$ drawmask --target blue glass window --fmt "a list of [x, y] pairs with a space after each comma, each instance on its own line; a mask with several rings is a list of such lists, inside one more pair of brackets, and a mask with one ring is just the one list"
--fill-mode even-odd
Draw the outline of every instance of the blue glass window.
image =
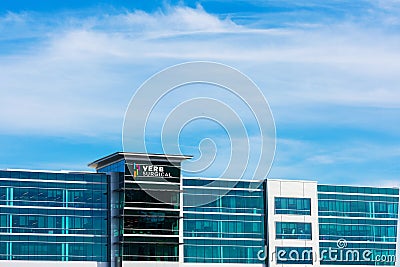
[[275, 197], [275, 214], [283, 214], [304, 215], [311, 215], [311, 199], [309, 198], [293, 198]]
[[122, 161], [119, 161], [104, 167], [97, 170], [98, 173], [118, 172], [125, 172], [125, 160], [120, 160]]
[[[383, 188], [318, 185], [319, 232], [320, 248], [322, 257], [321, 264], [338, 265], [378, 265], [393, 266], [396, 248], [399, 200], [398, 194], [399, 190], [395, 188]], [[354, 249], [358, 254], [356, 258], [333, 260], [322, 252], [331, 249], [340, 249], [339, 257], [346, 256], [348, 252], [352, 254]], [[340, 239], [345, 239], [347, 243], [345, 248], [338, 248], [336, 241]], [[363, 261], [358, 255], [362, 255], [367, 250], [371, 257], [369, 261]]]
[[[249, 182], [240, 182], [234, 187], [239, 190], [231, 190], [226, 195], [224, 188], [232, 187], [236, 182], [220, 180], [220, 181], [193, 179], [184, 179], [183, 197], [184, 207], [184, 219], [183, 223], [184, 229], [184, 262], [211, 263], [261, 263], [257, 256], [258, 251], [264, 247], [264, 205], [263, 184], [261, 183], [253, 190], [248, 189], [251, 187]], [[215, 200], [207, 204], [200, 206], [196, 204], [206, 196], [212, 196]], [[211, 183], [213, 188], [208, 188], [204, 185]]]
[[276, 239], [294, 239], [311, 240], [312, 238], [312, 230], [311, 223], [288, 222], [276, 222]]

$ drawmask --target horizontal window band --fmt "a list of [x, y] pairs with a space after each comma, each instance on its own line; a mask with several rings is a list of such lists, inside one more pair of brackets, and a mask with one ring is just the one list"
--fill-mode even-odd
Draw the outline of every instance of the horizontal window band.
[[[184, 209], [198, 209], [194, 211], [192, 212], [196, 212], [198, 210], [198, 212], [205, 212], [201, 210], [208, 209], [212, 209], [219, 210], [217, 209], [232, 210], [236, 210], [253, 211], [251, 212], [258, 211], [262, 211], [265, 209], [259, 208], [252, 208], [234, 207], [228, 207], [224, 206], [216, 207], [209, 206], [211, 207], [206, 207], [188, 206], [184, 205]], [[190, 210], [186, 210], [188, 211]]]
[[399, 200], [393, 199], [389, 200], [371, 199], [348, 199], [330, 198], [319, 198], [318, 201], [321, 202], [335, 202], [355, 203], [353, 202], [362, 203], [381, 203], [394, 204], [398, 204], [399, 202]]
[[228, 187], [218, 187], [200, 186], [185, 186], [184, 184], [183, 188], [184, 190], [187, 189], [193, 189], [208, 190], [215, 190], [232, 191], [238, 191], [255, 192], [263, 192], [263, 189], [255, 188], [257, 189], [247, 188], [240, 188], [232, 187], [234, 188]]
[[237, 213], [219, 212], [206, 212], [188, 211], [184, 211], [183, 214], [186, 215], [196, 215], [194, 214], [203, 215], [221, 215], [238, 216], [247, 216], [258, 217], [262, 217], [266, 216], [264, 214], [248, 213]]
[[[194, 212], [197, 214], [203, 214], [208, 212], [212, 212], [222, 214], [220, 213], [226, 214], [230, 214], [234, 215], [239, 214], [238, 216], [241, 216], [242, 214], [251, 215], [255, 214], [263, 215], [263, 211], [261, 210], [260, 210], [256, 213], [254, 211], [250, 211], [246, 212], [240, 209], [238, 210], [225, 210], [224, 208], [224, 211], [205, 211], [199, 210], [201, 211], [195, 211], [184, 209], [184, 214], [187, 212]], [[213, 209], [216, 210], [218, 209]]]
[[36, 233], [4, 233], [0, 232], [0, 235], [3, 236], [28, 236], [47, 237], [88, 237], [92, 238], [99, 237], [107, 237], [107, 235], [97, 235], [79, 234], [54, 234]]
[[395, 194], [377, 193], [368, 193], [352, 192], [354, 193], [346, 192], [339, 192], [335, 191], [333, 192], [327, 191], [323, 191], [317, 190], [318, 195], [319, 194], [328, 195], [346, 195], [363, 196], [390, 196], [395, 197], [399, 196], [399, 194]]
[[[217, 238], [221, 237], [222, 238], [227, 238], [222, 236], [225, 235], [230, 235], [234, 236], [229, 238], [236, 238], [235, 236], [239, 235], [244, 236], [250, 236], [248, 237], [242, 237], [245, 238], [264, 238], [264, 234], [262, 232], [256, 233], [251, 233], [245, 232], [241, 233], [233, 232], [221, 232], [217, 231], [213, 232], [190, 232], [184, 231], [184, 235], [187, 234], [195, 235], [199, 235], [198, 237], [204, 237], [204, 235], [217, 235], [215, 236], [210, 236], [210, 238]], [[197, 236], [183, 236], [186, 237], [195, 237]], [[258, 237], [253, 237], [253, 236], [257, 236]]]
[[162, 228], [145, 228], [147, 229], [139, 228], [129, 228], [125, 227], [122, 229], [127, 230], [144, 231], [171, 231], [176, 232], [174, 231], [178, 232], [180, 230], [178, 229], [174, 230], [176, 229]]
[[18, 229], [35, 230], [50, 230], [48, 231], [57, 230], [63, 230], [80, 231], [102, 231], [105, 229], [97, 228], [84, 228], [86, 229], [80, 228], [71, 228], [73, 227], [67, 228], [41, 228], [22, 226], [13, 226], [12, 228], [4, 226], [3, 225], [0, 229], [11, 229], [13, 230]]
[[[87, 246], [91, 247], [94, 245], [107, 246], [107, 243], [96, 243], [78, 242], [29, 242], [29, 243], [26, 241], [14, 241], [10, 242], [3, 242], [6, 243], [11, 243], [15, 244], [18, 243], [23, 243], [27, 245], [33, 246], [50, 245], [61, 245], [68, 244], [72, 246], [77, 245]], [[0, 262], [1, 264], [1, 259]], [[35, 254], [34, 256], [36, 256]]]
[[170, 208], [172, 209], [166, 208], [151, 208], [135, 207], [129, 207], [125, 206], [124, 209], [125, 210], [133, 210], [150, 211], [158, 211], [160, 212], [165, 211], [178, 212], [181, 210], [177, 208], [174, 209]]
[[288, 209], [282, 208], [275, 208], [275, 211], [298, 211], [305, 212], [309, 212], [312, 210], [310, 209], [306, 209], [308, 208], [303, 209], [295, 208], [286, 208]]
[[212, 214], [218, 216], [213, 216], [208, 214], [205, 216], [186, 216], [186, 214], [184, 214], [184, 220], [187, 221], [199, 220], [204, 221], [245, 221], [256, 222], [260, 222], [264, 221], [264, 216], [252, 216], [249, 218], [243, 218], [244, 215], [237, 215], [237, 213], [229, 213], [231, 214], [226, 214], [219, 216], [216, 214]]
[[[29, 242], [29, 243], [25, 241], [14, 241], [10, 242], [3, 242], [6, 243], [11, 243], [15, 245], [23, 245], [25, 244], [29, 246], [39, 247], [40, 246], [46, 246], [44, 245], [51, 246], [58, 246], [68, 244], [73, 247], [75, 246], [79, 246], [92, 247], [98, 245], [102, 246], [107, 247], [107, 243], [98, 243], [78, 242]], [[1, 263], [1, 259], [0, 261]]]
[[164, 245], [182, 245], [182, 243], [176, 242], [163, 242], [153, 241], [143, 242], [127, 241], [118, 241], [120, 242], [116, 242], [123, 245], [126, 244], [147, 244]]
[[178, 189], [171, 189], [161, 188], [157, 189], [151, 188], [144, 188], [146, 189], [140, 188], [122, 188], [118, 190], [125, 191], [140, 191], [140, 192], [144, 190], [148, 191], [159, 192], [167, 192], [178, 193], [182, 193], [182, 190]]
[[[24, 184], [16, 186], [10, 185], [4, 186], [6, 185], [0, 185], [0, 189], [7, 189], [7, 188], [19, 190], [22, 189], [22, 190], [29, 189], [50, 190], [55, 190], [73, 192], [83, 192], [88, 191], [103, 192], [107, 189], [108, 185], [107, 183], [98, 183], [94, 184], [86, 183], [80, 184], [83, 186], [81, 187], [75, 188], [77, 187], [71, 188], [65, 187], [65, 184], [61, 184], [60, 187], [51, 187], [53, 186], [46, 187], [46, 185], [42, 185], [41, 183], [38, 183], [38, 185], [24, 185]], [[32, 183], [36, 183], [34, 182], [29, 182]], [[24, 181], [27, 182], [29, 181]]]
[[[259, 250], [264, 248], [263, 247], [262, 245], [258, 246], [251, 246], [233, 245], [198, 245], [200, 246], [194, 245], [186, 245], [185, 243], [184, 247], [192, 247], [197, 249], [202, 248], [206, 249], [207, 248], [230, 248], [228, 249], [237, 248], [244, 248], [242, 249], [250, 248]], [[257, 256], [254, 257], [257, 258]], [[255, 254], [257, 255], [256, 252]], [[194, 256], [193, 258], [195, 258]], [[196, 258], [198, 258], [197, 256]]]
[[210, 197], [214, 197], [216, 196], [222, 198], [228, 198], [233, 197], [239, 199], [250, 198], [254, 199], [258, 199], [262, 200], [263, 198], [263, 196], [261, 194], [257, 196], [245, 196], [241, 195], [229, 194], [221, 195], [221, 193], [213, 194], [196, 194], [185, 192], [185, 190], [183, 190], [183, 195], [187, 197], [192, 197], [192, 198], [208, 196]]
[[151, 215], [139, 214], [135, 215], [127, 214], [123, 214], [119, 216], [115, 216], [118, 217], [122, 217], [126, 218], [133, 217], [137, 217], [154, 218], [166, 218], [179, 219], [184, 218], [178, 215], [174, 216], [174, 215], [169, 216], [159, 215]]
[[376, 227], [387, 227], [389, 226], [396, 227], [397, 224], [363, 224], [345, 223], [337, 223], [326, 222], [322, 223], [318, 223], [320, 228], [323, 226], [350, 226], [348, 227], [355, 226], [361, 226], [365, 227], [369, 226]]
[[[390, 243], [385, 242], [381, 242], [357, 241], [352, 241], [347, 243], [347, 247], [344, 249], [355, 249], [360, 248], [367, 249], [369, 248], [383, 250], [396, 250], [396, 242], [388, 242]], [[337, 242], [328, 240], [324, 240], [323, 242], [319, 242], [319, 247], [322, 248], [329, 248], [329, 247], [333, 248], [337, 248]]]
[[156, 258], [176, 258], [180, 256], [177, 255], [170, 255], [172, 256], [166, 255], [159, 255], [154, 256], [138, 254], [125, 254], [121, 257], [139, 257]]
[[[384, 242], [389, 244], [393, 244], [396, 243], [396, 238], [392, 237], [394, 238], [385, 238], [388, 240], [383, 240], [382, 238], [378, 239], [370, 238], [365, 238], [363, 239], [359, 238], [355, 238], [355, 240], [365, 242]], [[336, 241], [341, 238], [338, 236], [336, 237], [327, 237], [319, 238], [327, 241]], [[352, 239], [354, 238], [348, 237], [347, 236], [346, 241], [351, 242], [355, 241]]]
[[[201, 256], [203, 257], [189, 256], [184, 256], [185, 261], [183, 261], [187, 264], [202, 264], [206, 263], [211, 264], [222, 264], [226, 265], [235, 264], [235, 266], [239, 266], [236, 264], [246, 264], [245, 266], [249, 265], [250, 266], [263, 266], [261, 265], [260, 264], [260, 260], [255, 256], [240, 258], [242, 257], [226, 257], [224, 256], [223, 258], [219, 257], [209, 257]], [[191, 259], [193, 259], [196, 261], [187, 261]], [[220, 254], [220, 251], [218, 251], [218, 254]], [[312, 264], [308, 264], [306, 265], [310, 265]], [[257, 256], [257, 253], [253, 253], [256, 254]]]
[[61, 210], [59, 209], [66, 210], [74, 210], [91, 211], [107, 211], [108, 209], [90, 208], [82, 208], [64, 207], [55, 207], [37, 206], [12, 206], [0, 205], [0, 208], [20, 209], [44, 209]]
[[[102, 257], [101, 256], [95, 255], [75, 255], [70, 253], [68, 256], [60, 254], [53, 255], [45, 254], [36, 255], [28, 254], [18, 254], [12, 253], [14, 254], [0, 254], [0, 256], [4, 256], [21, 257], [30, 257], [28, 258], [36, 257], [34, 258], [46, 257], [51, 258], [58, 257], [61, 259], [59, 260], [60, 262], [62, 258], [67, 258], [65, 257], [71, 258], [69, 257], [78, 258], [83, 258], [81, 259], [90, 258], [94, 259]], [[1, 259], [0, 262], [2, 261]]]
[[54, 214], [55, 215], [43, 214], [29, 214], [11, 213], [1, 213], [0, 215], [4, 215], [6, 216], [10, 215], [15, 216], [34, 216], [49, 217], [60, 217], [79, 218], [90, 218], [107, 220], [107, 217], [101, 216], [93, 216], [87, 215], [89, 216], [77, 215], [73, 215], [67, 214], [69, 215], [62, 214], [58, 215]]
[[323, 219], [325, 217], [340, 217], [344, 219], [355, 219], [359, 218], [363, 220], [387, 220], [387, 219], [391, 220], [395, 220], [399, 219], [397, 213], [391, 213], [363, 212], [353, 212], [333, 211], [319, 211], [318, 213], [318, 217]]
[[184, 237], [184, 240], [204, 240], [227, 241], [264, 241], [264, 239], [262, 238], [229, 238], [211, 237]]
[[203, 221], [212, 223], [215, 222], [233, 222], [238, 223], [236, 222], [251, 223], [263, 223], [263, 221], [261, 220], [256, 220], [252, 221], [246, 220], [222, 220], [206, 219], [188, 219], [184, 218], [184, 223], [188, 221]]
[[158, 237], [165, 238], [177, 238], [177, 234], [167, 234], [169, 235], [161, 234], [125, 234], [124, 232], [123, 237], [133, 237], [147, 238], [145, 237], [154, 238], [160, 238]]
[[[50, 180], [42, 179], [22, 178], [8, 178], [2, 177], [1, 176], [0, 181], [7, 181], [26, 182], [30, 182], [47, 183], [51, 183], [70, 184], [80, 184], [99, 185], [107, 185], [107, 181], [101, 182], [93, 182], [81, 181], [73, 180], [75, 181], [67, 180]], [[7, 186], [2, 186], [5, 187]]]
[[182, 183], [171, 182], [165, 181], [165, 182], [149, 181], [145, 181], [129, 180], [125, 180], [124, 182], [127, 184], [139, 184], [143, 183], [158, 184], [166, 184], [180, 186], [181, 184]]
[[397, 218], [383, 218], [359, 217], [352, 217], [342, 216], [334, 215], [336, 216], [329, 215], [331, 216], [324, 215], [320, 215], [319, 214], [318, 219], [324, 219], [322, 220], [331, 219], [335, 219], [352, 220], [365, 220], [382, 221], [396, 221]]

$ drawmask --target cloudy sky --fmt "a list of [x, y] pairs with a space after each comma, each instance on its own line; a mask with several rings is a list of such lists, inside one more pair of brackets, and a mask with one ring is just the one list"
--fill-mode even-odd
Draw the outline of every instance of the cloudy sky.
[[[88, 1], [1, 1], [0, 9], [0, 168], [69, 169], [87, 170], [86, 164], [100, 157], [122, 149], [121, 135], [125, 111], [135, 90], [149, 77], [171, 65], [191, 61], [212, 61], [229, 65], [243, 72], [259, 86], [270, 105], [276, 124], [276, 153], [269, 177], [317, 180], [322, 183], [392, 185], [400, 183], [400, 0], [316, 1], [263, 0], [243, 1], [210, 0], [198, 1]], [[180, 141], [185, 153], [197, 155], [198, 136], [213, 139], [217, 147], [226, 147], [226, 134], [209, 123], [195, 123], [185, 130]], [[226, 161], [226, 151], [220, 150], [220, 164]], [[194, 93], [187, 87], [182, 93], [194, 98]], [[201, 92], [216, 97], [210, 87]], [[207, 176], [218, 175], [218, 171], [209, 171]], [[154, 145], [160, 140], [156, 138], [148, 141]], [[160, 107], [160, 115], [168, 106], [167, 100], [164, 108]]]

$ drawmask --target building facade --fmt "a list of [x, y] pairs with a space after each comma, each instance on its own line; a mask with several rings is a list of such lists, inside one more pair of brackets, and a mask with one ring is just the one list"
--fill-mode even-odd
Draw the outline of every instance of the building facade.
[[[340, 249], [344, 252], [343, 256], [338, 255], [337, 259], [328, 257], [328, 252], [321, 259], [321, 264], [326, 265], [337, 264], [341, 260], [345, 263], [354, 263], [358, 261], [365, 265], [394, 265], [395, 261], [398, 219], [399, 189], [390, 188], [356, 187], [346, 186], [318, 185], [319, 238], [321, 252], [333, 246], [340, 239], [346, 240], [345, 246]], [[353, 250], [358, 251], [359, 255], [351, 258], [347, 257], [348, 252]], [[371, 253], [366, 260], [361, 257], [364, 253]]]
[[[261, 181], [238, 182], [233, 180], [196, 178], [183, 178], [183, 199], [184, 203], [183, 208], [184, 219], [183, 223], [184, 229], [184, 262], [189, 263], [218, 263], [261, 264], [257, 256], [258, 251], [265, 245], [265, 237], [264, 228], [265, 222], [264, 201], [264, 187], [265, 183]], [[221, 197], [221, 192], [227, 193]], [[204, 204], [199, 206], [200, 202], [205, 202]]]
[[0, 267], [70, 266], [117, 267], [175, 266], [194, 267], [216, 266], [220, 267], [303, 266], [398, 266], [400, 232], [399, 225], [399, 188], [383, 188], [359, 186], [322, 185], [314, 181], [296, 181], [272, 179], [264, 180], [235, 180], [219, 178], [181, 177], [181, 163], [191, 156], [130, 153], [113, 153], [89, 164], [97, 172], [58, 172], [23, 170], [0, 170]]
[[109, 236], [107, 230], [108, 215], [107, 198], [107, 175], [98, 173], [70, 172], [51, 172], [16, 170], [0, 171], [0, 265], [5, 266], [12, 266], [27, 262], [26, 266], [36, 262], [74, 262], [83, 266], [106, 266], [109, 259], [108, 252]]
[[308, 266], [319, 266], [319, 262], [316, 255], [319, 249], [318, 209], [317, 186], [317, 182], [301, 181], [273, 180], [267, 180], [267, 192], [268, 234], [268, 247], [269, 247], [267, 263], [270, 266], [285, 266], [289, 264]]

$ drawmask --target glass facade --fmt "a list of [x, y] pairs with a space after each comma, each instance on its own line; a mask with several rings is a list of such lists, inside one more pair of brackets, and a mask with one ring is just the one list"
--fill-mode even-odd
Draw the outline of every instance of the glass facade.
[[125, 160], [121, 160], [117, 162], [116, 162], [98, 169], [97, 168], [97, 172], [101, 173], [118, 172], [124, 173], [125, 171]]
[[107, 176], [103, 174], [75, 173], [54, 173], [23, 171], [0, 171], [0, 260], [38, 260], [61, 261], [87, 261], [108, 262], [107, 247], [108, 242], [107, 227], [108, 208], [107, 203]]
[[279, 197], [275, 197], [275, 214], [282, 214], [303, 215], [311, 215], [311, 199], [309, 198], [291, 198]]
[[348, 193], [376, 195], [385, 195], [398, 196], [399, 194], [399, 190], [398, 188], [394, 188], [372, 187], [350, 186], [323, 185], [318, 185], [318, 192], [331, 193]]
[[346, 240], [351, 241], [381, 242], [396, 242], [397, 220], [356, 219], [340, 218], [319, 218], [320, 229], [324, 229], [320, 236], [320, 240], [337, 240], [346, 236]]
[[335, 194], [318, 194], [319, 201], [319, 215], [322, 216], [356, 217], [375, 218], [397, 218], [398, 203], [399, 199], [398, 197], [388, 196], [366, 195], [357, 195]]
[[312, 238], [312, 232], [311, 227], [312, 229], [311, 223], [289, 222], [276, 222], [276, 239], [294, 239], [311, 240]]
[[[264, 184], [259, 182], [254, 182], [256, 189], [249, 189], [249, 182], [244, 182], [226, 181], [222, 180], [218, 181], [213, 180], [213, 187], [205, 187], [204, 185], [212, 181], [192, 178], [183, 178], [184, 224], [184, 262], [211, 263], [261, 263], [257, 258], [257, 252], [264, 247], [264, 222], [265, 218], [264, 209]], [[214, 200], [207, 204], [199, 206], [196, 205], [196, 199], [200, 199], [211, 196], [215, 196]], [[221, 193], [230, 188], [234, 188], [225, 195], [221, 197]]]
[[[367, 250], [371, 252], [371, 259], [382, 258], [389, 258], [394, 257], [396, 253], [396, 249], [398, 217], [399, 193], [399, 189], [389, 188], [355, 187], [345, 186], [338, 186], [318, 185], [318, 203], [319, 219], [320, 251], [326, 251], [330, 248], [343, 250], [344, 255], [355, 248], [360, 255]], [[358, 265], [394, 265], [395, 261], [379, 261], [373, 260], [360, 263], [359, 259], [350, 258], [343, 261], [332, 260], [326, 255], [321, 259], [321, 264]], [[347, 242], [345, 247], [338, 247], [337, 240], [343, 239]]]

